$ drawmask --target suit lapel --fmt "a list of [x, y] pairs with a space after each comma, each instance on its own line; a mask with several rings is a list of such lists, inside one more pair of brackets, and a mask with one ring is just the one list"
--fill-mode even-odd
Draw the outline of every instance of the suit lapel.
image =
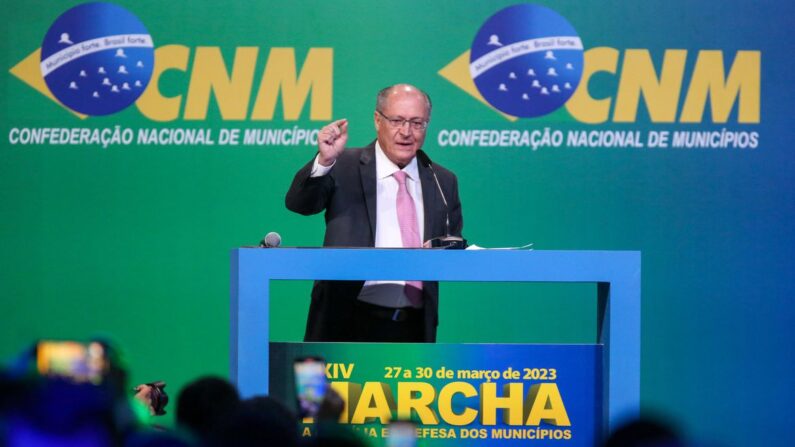
[[371, 243], [374, 245], [375, 241], [376, 223], [376, 212], [377, 208], [376, 199], [377, 191], [376, 166], [374, 152], [374, 147], [375, 141], [371, 144], [364, 148], [360, 157], [360, 163], [359, 167], [363, 193], [372, 237]]

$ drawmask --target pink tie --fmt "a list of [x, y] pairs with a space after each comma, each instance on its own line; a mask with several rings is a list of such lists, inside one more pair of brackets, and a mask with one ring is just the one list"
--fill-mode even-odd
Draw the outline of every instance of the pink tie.
[[[397, 171], [392, 175], [398, 181], [398, 189], [396, 203], [398, 222], [400, 229], [403, 247], [420, 247], [422, 246], [419, 234], [419, 229], [415, 204], [406, 187], [406, 180], [407, 174], [403, 171]], [[423, 286], [421, 281], [406, 281], [404, 292], [413, 306], [420, 307], [422, 302], [422, 288]]]

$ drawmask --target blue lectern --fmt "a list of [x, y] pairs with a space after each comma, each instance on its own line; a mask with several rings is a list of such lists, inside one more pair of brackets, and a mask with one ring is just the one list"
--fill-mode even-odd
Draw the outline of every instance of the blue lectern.
[[640, 404], [640, 253], [631, 251], [525, 251], [491, 250], [461, 251], [426, 249], [318, 249], [302, 248], [270, 249], [244, 248], [232, 252], [230, 375], [244, 397], [267, 393], [269, 386], [269, 280], [406, 280], [532, 282], [597, 282], [597, 341], [603, 346], [602, 385], [603, 412], [600, 418], [610, 430], [624, 418], [637, 416]]

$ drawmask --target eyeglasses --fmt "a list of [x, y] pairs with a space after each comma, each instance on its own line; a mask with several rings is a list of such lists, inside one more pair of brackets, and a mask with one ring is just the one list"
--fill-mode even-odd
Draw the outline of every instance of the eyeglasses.
[[385, 115], [380, 111], [376, 109], [376, 112], [380, 115], [389, 123], [390, 127], [395, 128], [402, 128], [408, 122], [411, 129], [417, 131], [421, 131], [426, 129], [428, 125], [428, 121], [415, 119], [392, 118]]

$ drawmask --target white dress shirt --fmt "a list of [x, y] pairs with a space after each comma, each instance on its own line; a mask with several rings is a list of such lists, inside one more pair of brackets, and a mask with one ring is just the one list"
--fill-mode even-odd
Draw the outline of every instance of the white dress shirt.
[[[389, 160], [376, 140], [375, 149], [376, 175], [376, 223], [375, 248], [399, 248], [403, 246], [397, 215], [396, 199], [397, 201], [398, 182], [391, 174], [401, 169], [395, 164]], [[387, 307], [407, 307], [411, 304], [403, 292], [405, 281], [366, 281], [358, 298], [363, 301]], [[407, 175], [406, 187], [414, 202], [417, 213], [417, 220], [419, 227], [420, 240], [424, 240], [424, 212], [421, 183], [419, 177], [418, 166], [416, 156], [403, 170]], [[327, 167], [320, 165], [316, 156], [311, 175], [313, 177], [325, 175], [332, 169], [334, 165]]]

